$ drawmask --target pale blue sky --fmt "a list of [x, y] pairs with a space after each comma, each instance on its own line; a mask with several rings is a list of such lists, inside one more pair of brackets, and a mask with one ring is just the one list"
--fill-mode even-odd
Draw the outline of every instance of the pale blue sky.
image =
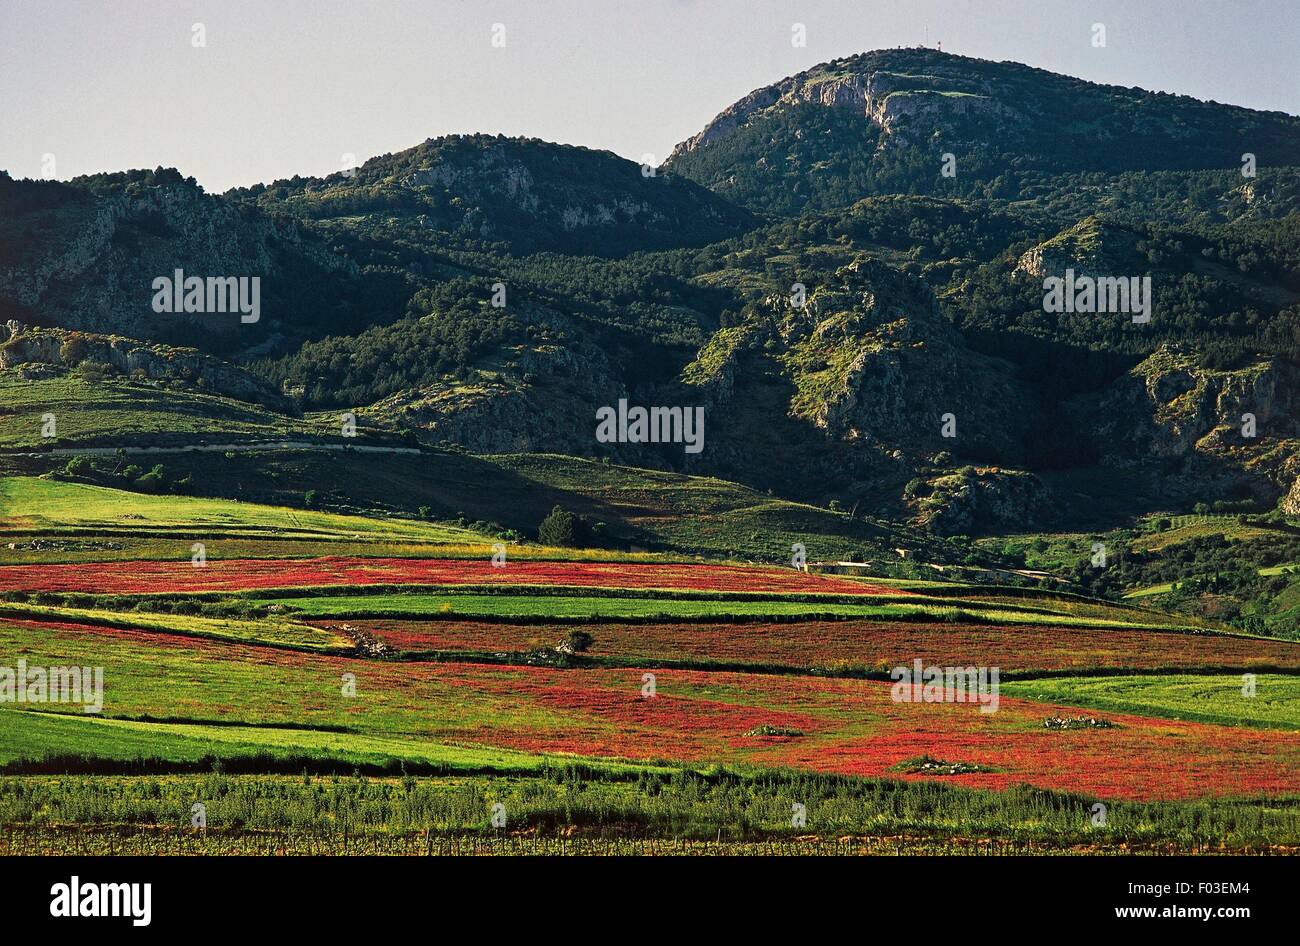
[[[1246, 106], [1300, 113], [1300, 0], [612, 0], [33, 0], [0, 0], [0, 166], [19, 178], [40, 175], [43, 155], [54, 154], [57, 177], [132, 167], [176, 166], [212, 191], [293, 175], [330, 173], [342, 167], [344, 153], [364, 159], [446, 133], [499, 132], [608, 149], [638, 161], [647, 153], [659, 160], [731, 102], [752, 90], [831, 58], [884, 47], [942, 41], [944, 50], [991, 59], [1011, 59], [1091, 80], [1180, 93]], [[1091, 24], [1106, 24], [1107, 48], [1091, 46]], [[791, 46], [791, 25], [807, 25], [807, 48]], [[492, 48], [491, 29], [498, 21], [506, 26], [506, 48]], [[206, 25], [207, 48], [191, 46], [192, 23]]]

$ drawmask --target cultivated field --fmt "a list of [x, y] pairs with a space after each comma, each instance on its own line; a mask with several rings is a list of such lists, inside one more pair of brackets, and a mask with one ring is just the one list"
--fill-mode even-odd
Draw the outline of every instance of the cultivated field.
[[[701, 852], [1282, 851], [1300, 847], [1300, 643], [1232, 632], [1209, 621], [1031, 588], [831, 575], [771, 566], [611, 551], [577, 554], [418, 519], [368, 517], [213, 499], [151, 495], [14, 475], [0, 481], [0, 666], [103, 668], [102, 711], [88, 714], [78, 702], [4, 701], [0, 715], [0, 851], [412, 853]], [[901, 699], [891, 671], [920, 661], [924, 666], [997, 668], [1002, 680], [995, 707], [960, 700], [941, 681], [938, 700]], [[205, 827], [193, 827], [193, 805], [204, 805]]]

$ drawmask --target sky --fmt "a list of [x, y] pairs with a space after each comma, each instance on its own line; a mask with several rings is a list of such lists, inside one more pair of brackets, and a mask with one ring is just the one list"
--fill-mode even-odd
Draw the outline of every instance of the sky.
[[[298, 175], [320, 175], [445, 134], [482, 132], [526, 136], [608, 150], [640, 162], [656, 163], [738, 97], [823, 61], [876, 48], [942, 44], [943, 50], [993, 60], [1013, 60], [1094, 81], [1179, 93], [1248, 107], [1300, 113], [1300, 0], [629, 0], [18, 0], [0, 0], [0, 166], [15, 177], [57, 177], [141, 167], [174, 166], [212, 192]], [[1105, 24], [1106, 47], [1092, 45], [1094, 23]], [[806, 47], [791, 44], [795, 23], [806, 27]], [[493, 46], [494, 24], [504, 25], [505, 46]], [[204, 45], [195, 45], [195, 24], [202, 24]]]

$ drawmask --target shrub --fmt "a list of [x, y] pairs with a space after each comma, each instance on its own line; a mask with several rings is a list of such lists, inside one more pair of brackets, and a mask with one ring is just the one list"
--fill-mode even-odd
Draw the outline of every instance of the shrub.
[[78, 364], [86, 357], [87, 349], [84, 339], [76, 335], [68, 336], [60, 347], [60, 357], [64, 364], [71, 366]]
[[931, 486], [924, 478], [918, 477], [912, 479], [906, 484], [903, 494], [905, 500], [911, 500], [928, 495], [931, 491]]
[[135, 487], [144, 492], [161, 492], [165, 485], [165, 471], [162, 464], [158, 464], [151, 470], [134, 480]]
[[82, 379], [89, 383], [96, 383], [102, 381], [114, 372], [111, 366], [101, 363], [87, 360], [80, 362], [77, 368], [77, 372]]
[[594, 641], [594, 637], [590, 632], [580, 629], [570, 630], [562, 642], [562, 649], [575, 654], [584, 652], [589, 649]]

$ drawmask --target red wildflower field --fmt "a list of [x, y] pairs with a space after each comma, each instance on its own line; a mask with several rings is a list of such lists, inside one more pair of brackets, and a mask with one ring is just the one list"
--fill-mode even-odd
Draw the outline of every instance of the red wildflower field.
[[[999, 771], [940, 777], [951, 784], [1001, 789], [1019, 783], [1120, 799], [1148, 800], [1247, 795], [1295, 794], [1300, 783], [1300, 748], [1294, 734], [1106, 713], [1114, 729], [1062, 731], [1044, 729], [1044, 718], [1076, 712], [1068, 707], [1003, 697], [998, 712], [983, 714], [972, 704], [894, 703], [889, 682], [667, 670], [655, 671], [657, 695], [643, 699], [642, 669], [579, 670], [451, 663], [399, 663], [281, 651], [270, 648], [73, 625], [0, 621], [0, 652], [22, 652], [30, 664], [94, 663], [106, 667], [105, 715], [315, 726], [346, 726], [354, 732], [423, 742], [468, 743], [544, 753], [793, 767], [836, 773], [897, 777], [890, 767], [921, 755], [994, 767]], [[798, 730], [792, 737], [746, 735], [761, 724]], [[341, 698], [338, 681], [344, 672], [356, 673], [357, 697]]]
[[312, 586], [403, 584], [493, 584], [747, 592], [854, 594], [906, 594], [888, 586], [837, 577], [804, 573], [791, 568], [616, 562], [559, 562], [513, 561], [498, 569], [489, 560], [415, 559], [374, 559], [351, 557], [325, 557], [305, 560], [267, 559], [209, 560], [203, 568], [186, 561], [138, 561], [0, 566], [0, 590], [100, 593], [147, 593], [221, 591]]
[[[717, 663], [771, 665], [805, 668], [854, 668], [885, 669], [921, 658], [928, 664], [994, 666], [1004, 670], [1059, 670], [1099, 668], [1131, 668], [1268, 667], [1300, 669], [1300, 643], [1219, 635], [1112, 629], [1089, 629], [1040, 625], [998, 626], [967, 624], [845, 621], [766, 624], [615, 624], [600, 622], [583, 626], [595, 638], [588, 654], [646, 660], [709, 660]], [[555, 645], [573, 628], [566, 626], [525, 625], [467, 622], [378, 620], [349, 620], [402, 651], [526, 651]]]

